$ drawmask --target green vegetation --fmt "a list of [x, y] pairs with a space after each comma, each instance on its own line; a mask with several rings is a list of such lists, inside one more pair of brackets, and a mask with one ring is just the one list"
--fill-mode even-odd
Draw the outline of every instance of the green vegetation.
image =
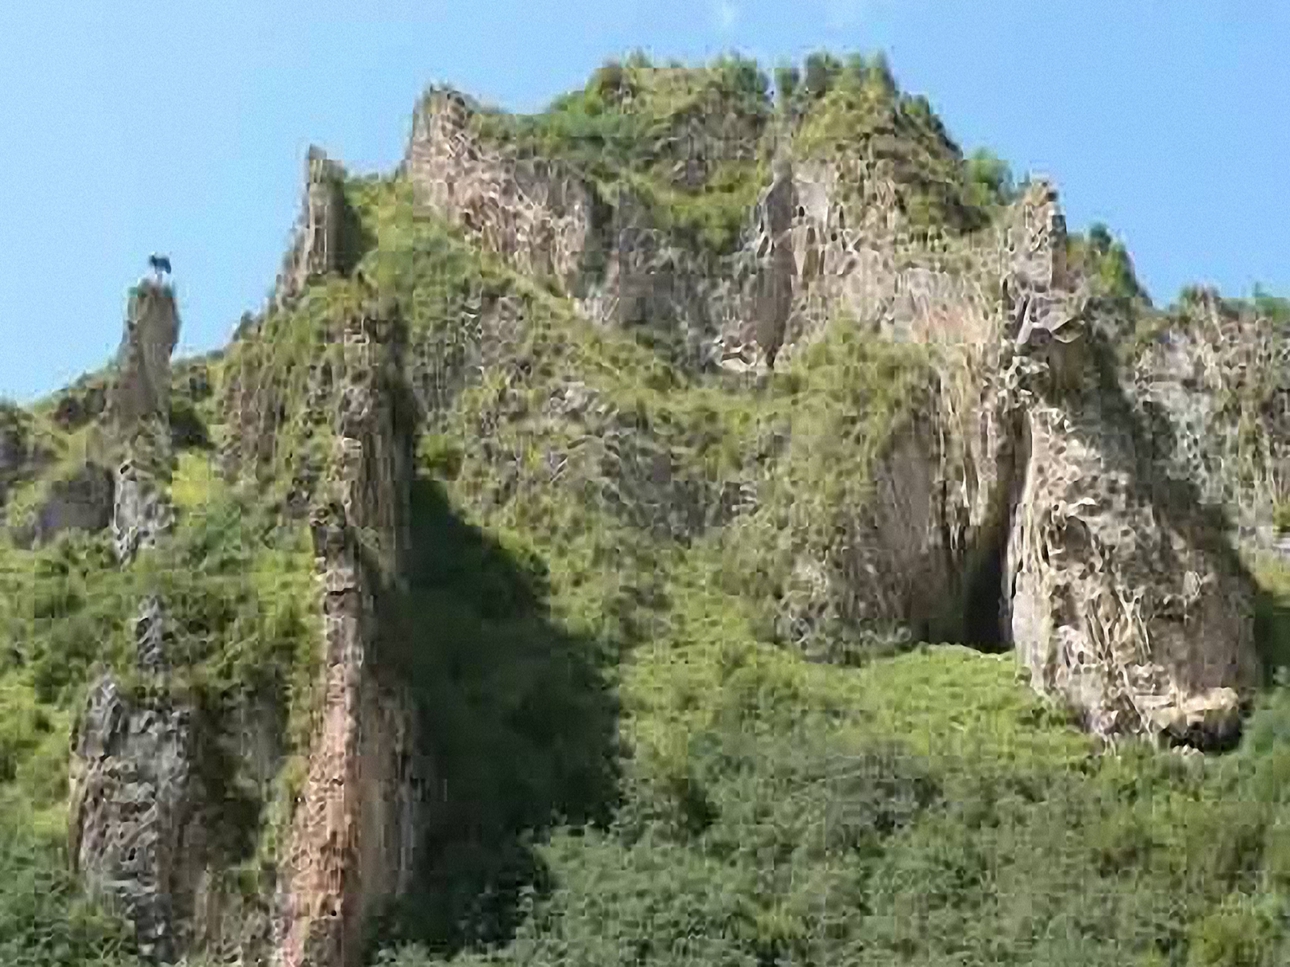
[[1069, 238], [1068, 263], [1071, 269], [1088, 278], [1093, 285], [1097, 295], [1108, 302], [1113, 309], [1122, 314], [1131, 314], [1135, 307], [1151, 305], [1149, 298], [1137, 279], [1127, 250], [1122, 242], [1114, 239], [1105, 225], [1095, 222], [1084, 237], [1073, 233]]
[[559, 160], [590, 180], [607, 206], [617, 206], [624, 191], [645, 205], [659, 229], [671, 232], [696, 251], [723, 254], [732, 249], [764, 178], [765, 148], [762, 142], [771, 114], [767, 78], [754, 62], [738, 57], [722, 57], [707, 67], [655, 66], [638, 54], [623, 64], [612, 60], [598, 70], [583, 90], [562, 95], [542, 114], [522, 116], [486, 111], [475, 116], [476, 129], [488, 140], [501, 143], [520, 156]]
[[[179, 448], [171, 491], [179, 522], [166, 545], [122, 570], [104, 534], [64, 534], [33, 551], [0, 545], [0, 964], [131, 966], [123, 927], [79, 896], [64, 857], [69, 733], [90, 681], [110, 669], [146, 704], [161, 686], [136, 672], [129, 624], [145, 595], [161, 596], [170, 620], [168, 690], [197, 707], [215, 737], [251, 704], [279, 709], [280, 779], [266, 789], [229, 753], [203, 764], [240, 835], [228, 860], [234, 878], [272, 866], [317, 698], [317, 594], [303, 513], [326, 482], [342, 368], [341, 328], [362, 313], [397, 327], [407, 388], [418, 404], [410, 561], [400, 584], [382, 589], [378, 664], [412, 690], [434, 768], [435, 794], [416, 890], [374, 927], [372, 959], [388, 965], [800, 965], [1272, 967], [1290, 960], [1290, 696], [1284, 674], [1262, 696], [1236, 753], [1204, 760], [1137, 746], [1106, 755], [1019, 677], [1012, 657], [913, 642], [934, 627], [861, 628], [831, 582], [869, 542], [866, 516], [880, 463], [925, 412], [938, 375], [934, 349], [881, 342], [841, 324], [765, 379], [686, 373], [628, 335], [592, 328], [559, 293], [511, 271], [414, 206], [407, 183], [369, 177], [345, 185], [363, 243], [351, 274], [321, 281], [222, 355], [177, 367], [171, 422]], [[984, 151], [964, 160], [923, 99], [902, 95], [883, 60], [816, 55], [776, 72], [776, 103], [755, 63], [728, 57], [705, 68], [653, 67], [640, 56], [601, 67], [589, 84], [535, 117], [478, 115], [479, 132], [517, 152], [574, 166], [610, 201], [630, 190], [676, 238], [708, 256], [730, 251], [760, 185], [776, 132], [791, 129], [804, 156], [858, 155], [887, 167], [913, 220], [956, 233], [980, 227], [1017, 192], [1007, 165]], [[1107, 304], [1155, 322], [1124, 248], [1099, 227], [1072, 241], [1071, 257]], [[52, 462], [10, 497], [10, 509], [84, 458], [87, 402], [67, 425], [1, 408], [0, 420], [45, 437]], [[1283, 566], [1259, 560], [1258, 637], [1270, 670], [1290, 665], [1290, 582]], [[244, 479], [234, 488], [215, 469], [217, 444]], [[1282, 321], [1284, 306], [1260, 293], [1262, 315]]]
[[1283, 534], [1290, 533], [1290, 498], [1276, 505], [1274, 509], [1274, 526], [1278, 532]]
[[[139, 962], [130, 954], [130, 943], [125, 926], [85, 901], [67, 866], [66, 858], [58, 841], [33, 829], [31, 817], [8, 801], [0, 800], [0, 961], [8, 967], [138, 967]], [[6, 707], [3, 714], [7, 720], [11, 711]]]
[[788, 108], [798, 127], [792, 146], [795, 153], [806, 158], [858, 159], [870, 169], [866, 176], [886, 179], [896, 188], [898, 201], [914, 228], [962, 233], [983, 227], [1000, 204], [1010, 199], [1012, 184], [1005, 165], [983, 152], [967, 163], [924, 97], [901, 94], [884, 58], [851, 57], [844, 63], [822, 54], [808, 58], [802, 83]]
[[782, 64], [775, 72], [774, 100], [769, 79], [754, 61], [727, 55], [702, 68], [654, 65], [641, 55], [603, 65], [583, 89], [558, 97], [544, 113], [519, 116], [487, 110], [474, 115], [475, 128], [487, 139], [521, 156], [558, 160], [585, 176], [610, 208], [619, 204], [623, 191], [646, 205], [656, 225], [694, 253], [722, 255], [733, 250], [748, 219], [749, 208], [767, 181], [769, 159], [781, 145], [804, 158], [844, 156], [865, 161], [874, 176], [890, 179], [914, 227], [963, 232], [983, 227], [998, 208], [1013, 198], [1015, 189], [1005, 163], [983, 151], [966, 161], [923, 96], [902, 95], [883, 57], [839, 59], [823, 53], [810, 55], [801, 69]]
[[[232, 734], [229, 716], [258, 701], [283, 711], [283, 752], [299, 749], [305, 737], [317, 664], [311, 557], [299, 528], [282, 528], [216, 480], [205, 457], [193, 452], [182, 455], [173, 493], [181, 516], [172, 540], [128, 569], [117, 568], [106, 534], [65, 533], [32, 552], [0, 546], [0, 881], [0, 960], [9, 965], [125, 964], [123, 932], [77, 896], [62, 849], [66, 832], [67, 760], [72, 726], [91, 680], [110, 669], [144, 706], [160, 699], [157, 682], [135, 672], [131, 623], [144, 596], [159, 593], [167, 613], [167, 660], [174, 666], [164, 684], [171, 697], [186, 699], [199, 713], [210, 735]], [[238, 849], [253, 849], [249, 834], [270, 816], [275, 798], [291, 796], [291, 789], [262, 788], [244, 771], [251, 766], [211, 746], [202, 753], [203, 779], [213, 796], [219, 796]]]
[[[377, 961], [401, 966], [486, 964], [1278, 964], [1290, 952], [1285, 927], [1283, 694], [1274, 689], [1253, 718], [1243, 748], [1228, 758], [1199, 761], [1140, 747], [1106, 757], [1016, 677], [1012, 658], [938, 645], [887, 657], [871, 643], [834, 655], [846, 622], [825, 626], [818, 656], [783, 648], [767, 613], [782, 608], [789, 549], [826, 545], [847, 522], [836, 508], [864, 505], [869, 469], [918, 404], [929, 370], [923, 352], [873, 344], [845, 326], [761, 386], [688, 379], [630, 340], [589, 329], [546, 293], [471, 253], [449, 231], [413, 215], [392, 185], [380, 189], [378, 247], [360, 269], [409, 308], [410, 339], [468, 343], [451, 314], [481, 297], [514, 306], [513, 322], [492, 365], [443, 396], [419, 451], [417, 565], [406, 609], [443, 617], [431, 634], [408, 622], [394, 639], [448, 774], [444, 822], [432, 832], [423, 890], [379, 931]], [[709, 511], [724, 486], [750, 477], [763, 483], [761, 508], [740, 524], [722, 527]], [[811, 662], [821, 656], [848, 658], [854, 669]], [[562, 410], [572, 384], [582, 405]]]

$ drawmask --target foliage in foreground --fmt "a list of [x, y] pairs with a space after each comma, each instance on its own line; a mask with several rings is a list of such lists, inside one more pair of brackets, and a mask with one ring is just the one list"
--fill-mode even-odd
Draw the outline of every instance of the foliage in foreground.
[[[759, 386], [690, 380], [633, 342], [577, 325], [565, 304], [474, 254], [442, 226], [414, 217], [405, 186], [373, 179], [350, 187], [375, 244], [356, 269], [364, 283], [395, 299], [410, 335], [409, 379], [430, 402], [413, 497], [416, 554], [406, 588], [391, 602], [382, 658], [414, 688], [441, 781], [419, 891], [380, 928], [374, 957], [385, 964], [738, 965], [1273, 965], [1290, 961], [1290, 698], [1270, 689], [1236, 754], [1203, 761], [1136, 747], [1105, 756], [1017, 679], [1011, 658], [927, 645], [894, 657], [854, 654], [856, 668], [815, 664], [774, 641], [765, 617], [792, 562], [784, 547], [828, 541], [837, 507], [863, 503], [867, 471], [916, 398], [927, 360], [844, 332], [803, 354], [798, 367]], [[264, 694], [307, 722], [313, 651], [308, 554], [298, 528], [275, 528], [270, 510], [323, 454], [328, 437], [308, 403], [312, 369], [334, 355], [335, 325], [362, 295], [356, 280], [329, 280], [231, 355], [226, 376], [273, 389], [242, 432], [270, 479], [256, 501], [226, 492], [203, 454], [185, 453], [173, 491], [182, 516], [176, 539], [154, 564], [119, 572], [102, 537], [66, 537], [34, 553], [0, 548], [0, 963], [131, 965], [120, 926], [79, 898], [58, 845], [70, 718], [97, 670], [129, 667], [128, 621], [144, 590], [162, 589], [177, 621], [177, 685], [215, 713]], [[737, 58], [708, 71], [649, 76], [638, 62], [608, 68], [538, 121], [483, 121], [522, 150], [565, 156], [602, 179], [633, 178], [716, 251], [725, 249], [760, 159], [728, 157], [697, 186], [676, 183], [667, 138], [718, 102], [755, 129], [772, 123], [765, 78]], [[1006, 167], [984, 154], [964, 163], [923, 103], [898, 95], [885, 64], [815, 58], [780, 82], [780, 114], [802, 125], [807, 149], [829, 152], [839, 132], [912, 167], [926, 217], [974, 223], [1013, 191]], [[717, 526], [706, 512], [754, 461], [766, 462], [765, 516], [731, 545], [703, 540]], [[1113, 300], [1143, 302], [1124, 249], [1098, 230], [1073, 250]], [[466, 378], [477, 350], [459, 322], [486, 302], [507, 299], [517, 313], [486, 374]], [[1259, 628], [1265, 646], [1284, 656], [1288, 582], [1279, 571], [1266, 573]], [[578, 416], [552, 412], [552, 400], [583, 399]], [[262, 814], [270, 791], [245, 790]], [[187, 421], [199, 427], [211, 414], [192, 406]]]
[[130, 953], [130, 937], [124, 924], [84, 900], [56, 837], [42, 836], [32, 823], [32, 818], [8, 796], [0, 800], [0, 962], [11, 967], [136, 967], [139, 963]]

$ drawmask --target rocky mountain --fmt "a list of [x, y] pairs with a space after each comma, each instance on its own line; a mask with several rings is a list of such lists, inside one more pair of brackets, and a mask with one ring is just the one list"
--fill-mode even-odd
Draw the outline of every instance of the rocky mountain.
[[1280, 673], [1290, 641], [1290, 305], [1264, 294], [1242, 302], [1199, 289], [1158, 310], [1136, 283], [1126, 251], [1103, 230], [1068, 234], [1055, 187], [1036, 177], [1019, 186], [987, 154], [965, 158], [924, 99], [902, 93], [882, 59], [814, 57], [770, 81], [754, 63], [729, 57], [704, 67], [614, 61], [540, 115], [513, 116], [437, 86], [415, 108], [405, 160], [394, 174], [358, 177], [311, 148], [296, 232], [269, 300], [217, 354], [172, 363], [181, 319], [169, 284], [146, 278], [131, 290], [115, 363], [30, 408], [0, 407], [0, 866], [56, 884], [21, 909], [0, 889], [0, 950], [6, 963], [227, 963], [322, 967], [440, 962], [610, 964], [1276, 963], [1289, 951], [1285, 791], [1290, 705]]

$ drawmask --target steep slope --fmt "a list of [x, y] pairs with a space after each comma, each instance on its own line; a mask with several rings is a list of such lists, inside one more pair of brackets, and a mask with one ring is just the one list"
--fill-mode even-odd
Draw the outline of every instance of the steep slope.
[[[405, 162], [393, 176], [356, 178], [311, 148], [296, 233], [271, 298], [220, 354], [170, 367], [177, 317], [167, 288], [147, 279], [133, 291], [118, 363], [31, 410], [0, 410], [0, 689], [0, 793], [33, 830], [70, 829], [69, 852], [91, 894], [126, 918], [146, 959], [350, 967], [388, 946], [382, 962], [623, 963], [1277, 963], [1285, 955], [1285, 696], [1261, 674], [1281, 663], [1290, 585], [1275, 557], [1284, 450], [1282, 333], [1213, 300], [1156, 312], [1105, 240], [1068, 238], [1053, 188], [1037, 180], [1014, 192], [1002, 174], [964, 158], [923, 100], [901, 93], [882, 61], [817, 56], [772, 92], [755, 64], [732, 57], [701, 68], [613, 62], [542, 115], [514, 118], [437, 87], [416, 108]], [[31, 963], [122, 957], [121, 933], [106, 918], [65, 918], [77, 953]], [[1134, 735], [1236, 755], [1185, 758], [1143, 745], [1094, 754]], [[9, 925], [0, 888], [0, 942], [33, 959], [36, 942]], [[1243, 526], [1235, 535], [1266, 583], [1257, 588], [1227, 533], [1226, 513]], [[19, 837], [3, 862], [37, 871]], [[21, 915], [56, 923], [61, 905]]]

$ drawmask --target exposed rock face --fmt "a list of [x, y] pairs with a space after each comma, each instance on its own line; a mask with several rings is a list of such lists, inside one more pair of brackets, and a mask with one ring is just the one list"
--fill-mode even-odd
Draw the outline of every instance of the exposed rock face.
[[1270, 320], [1223, 303], [1214, 293], [1196, 293], [1168, 316], [1142, 353], [1134, 358], [1126, 382], [1137, 403], [1146, 411], [1156, 447], [1172, 476], [1195, 483], [1204, 501], [1224, 507], [1235, 522], [1243, 542], [1265, 547], [1274, 541], [1273, 520], [1276, 506], [1290, 506], [1290, 333]]
[[420, 200], [477, 237], [484, 247], [504, 258], [518, 270], [540, 277], [556, 277], [571, 291], [576, 288], [584, 270], [584, 261], [591, 253], [594, 196], [581, 179], [552, 161], [514, 158], [484, 143], [470, 129], [471, 110], [462, 96], [451, 90], [431, 89], [416, 111], [404, 169]]
[[348, 237], [351, 219], [343, 191], [345, 172], [340, 165], [328, 159], [321, 149], [311, 145], [307, 153], [305, 168], [305, 191], [292, 240], [270, 300], [270, 307], [281, 309], [298, 297], [310, 281], [331, 273], [348, 271], [353, 240]]
[[677, 244], [654, 224], [646, 204], [631, 191], [620, 187], [610, 206], [610, 215], [597, 221], [590, 243], [592, 256], [574, 290], [580, 310], [596, 323], [619, 329], [651, 329], [656, 343], [662, 343], [679, 364], [696, 367], [706, 362], [711, 352], [714, 312], [723, 292], [717, 267]]
[[117, 377], [110, 391], [108, 406], [113, 428], [124, 440], [133, 437], [147, 422], [167, 418], [169, 405], [171, 368], [170, 360], [178, 340], [180, 323], [174, 293], [170, 286], [145, 278], [130, 293], [124, 334], [117, 356]]
[[[702, 266], [706, 281], [688, 278], [686, 264], [627, 197], [614, 200], [611, 218], [595, 221], [595, 200], [558, 166], [516, 160], [486, 146], [470, 133], [469, 110], [461, 98], [438, 91], [418, 114], [406, 169], [422, 200], [467, 229], [522, 271], [556, 273], [592, 318], [626, 327], [645, 320], [678, 333], [696, 358], [710, 357], [727, 369], [756, 372], [781, 365], [823, 333], [840, 312], [880, 336], [934, 346], [941, 386], [925, 403], [926, 422], [903, 431], [875, 471], [874, 497], [834, 545], [797, 559], [783, 608], [781, 634], [804, 643], [835, 624], [904, 626], [916, 635], [957, 622], [960, 635], [1015, 645], [1039, 689], [1071, 700], [1098, 733], [1170, 733], [1218, 740], [1232, 727], [1240, 695], [1255, 682], [1250, 587], [1199, 516], [1167, 499], [1118, 389], [1102, 378], [1111, 356], [1093, 335], [1083, 283], [1068, 276], [1064, 222], [1051, 188], [1038, 182], [995, 230], [971, 239], [920, 238], [901, 214], [897, 188], [864, 162], [777, 161], [771, 183], [754, 208], [743, 246], [724, 267]], [[958, 602], [957, 620], [927, 602]]]
[[123, 456], [116, 472], [112, 528], [118, 559], [129, 562], [141, 548], [150, 547], [171, 526], [173, 517], [166, 490], [170, 478], [172, 458], [169, 423], [171, 379], [170, 359], [178, 339], [179, 319], [172, 289], [147, 279], [131, 291], [124, 338], [118, 356], [118, 374], [109, 396], [110, 427]]
[[[696, 265], [694, 253], [681, 248], [654, 224], [645, 202], [623, 186], [613, 198], [604, 198], [581, 176], [558, 162], [519, 157], [478, 137], [471, 127], [472, 109], [461, 95], [447, 89], [428, 92], [417, 112], [403, 168], [420, 202], [470, 233], [481, 246], [505, 259], [517, 271], [556, 280], [592, 321], [617, 328], [648, 326], [655, 334], [668, 337], [677, 360], [694, 364], [705, 360], [712, 338], [711, 306], [719, 287], [714, 284], [712, 266]], [[672, 148], [685, 148], [686, 138], [679, 135]]]
[[[115, 901], [134, 925], [142, 955], [161, 963], [172, 963], [184, 944], [182, 932], [202, 867], [203, 825], [200, 804], [206, 800], [196, 774], [195, 733], [191, 710], [167, 705], [144, 707], [127, 698], [113, 678], [105, 676], [93, 686], [74, 739], [70, 847], [72, 861], [91, 891]], [[145, 610], [140, 624], [160, 617]]]
[[1065, 269], [1065, 225], [1050, 187], [1035, 183], [995, 233], [948, 248], [912, 240], [885, 204], [862, 210], [835, 202], [838, 173], [821, 166], [780, 167], [754, 212], [752, 271], [719, 344], [726, 367], [767, 368], [812, 341], [839, 311], [876, 333], [933, 346], [941, 387], [939, 397], [919, 407], [927, 422], [901, 435], [878, 465], [874, 498], [853, 533], [818, 558], [801, 558], [785, 616], [797, 639], [832, 616], [850, 623], [903, 623], [917, 634], [936, 620], [917, 601], [959, 600], [969, 638], [1013, 644], [1038, 689], [1070, 701], [1099, 735], [1167, 734], [1198, 743], [1225, 741], [1236, 727], [1240, 701], [1258, 679], [1252, 637], [1252, 586], [1226, 549], [1218, 529], [1152, 465], [1114, 376], [1112, 357], [1090, 326], [1088, 297]]
[[74, 431], [100, 417], [107, 407], [107, 401], [109, 384], [100, 374], [94, 374], [82, 378], [59, 394], [58, 400], [52, 416], [54, 422], [65, 431]]
[[[359, 962], [363, 926], [374, 912], [409, 886], [417, 834], [419, 793], [414, 720], [407, 698], [383, 677], [375, 657], [378, 635], [377, 599], [397, 572], [407, 539], [410, 444], [392, 327], [372, 315], [355, 319], [345, 332], [345, 373], [338, 416], [333, 499], [316, 508], [311, 521], [317, 565], [323, 584], [323, 677], [318, 724], [310, 748], [307, 779], [293, 818], [285, 863], [276, 963], [284, 967], [349, 967]], [[378, 548], [363, 545], [359, 531], [376, 536]]]
[[1203, 743], [1227, 742], [1238, 730], [1240, 698], [1257, 683], [1258, 665], [1254, 650], [1252, 587], [1211, 520], [1205, 519], [1193, 498], [1165, 487], [1160, 471], [1139, 451], [1141, 437], [1114, 375], [1110, 355], [1084, 320], [1080, 297], [1066, 289], [1064, 234], [1053, 193], [1035, 190], [1025, 200], [1008, 239], [1015, 267], [1005, 294], [1024, 398], [1024, 446], [1028, 454], [1010, 538], [1007, 570], [1011, 637], [1037, 688], [1064, 696], [1083, 713], [1091, 730], [1102, 735], [1144, 733]]
[[[183, 948], [196, 889], [206, 862], [205, 835], [210, 823], [202, 812], [212, 806], [198, 776], [203, 736], [195, 709], [167, 698], [166, 610], [156, 594], [142, 600], [133, 631], [137, 670], [157, 685], [157, 697], [142, 700], [129, 697], [111, 674], [94, 683], [75, 733], [71, 771], [73, 794], [69, 816], [73, 863], [92, 890], [117, 902], [133, 924], [144, 956], [169, 964]], [[169, 409], [170, 357], [177, 340], [179, 322], [171, 289], [147, 280], [132, 290], [116, 380], [109, 395], [110, 426], [123, 455], [113, 487], [105, 480], [117, 558], [127, 567], [142, 549], [152, 547], [169, 528], [172, 517], [166, 491], [170, 473]]]
[[[897, 187], [875, 176], [866, 162], [830, 163], [777, 159], [773, 179], [754, 208], [743, 247], [733, 258], [737, 285], [720, 316], [715, 355], [723, 367], [737, 371], [760, 370], [790, 359], [794, 351], [810, 344], [842, 310], [855, 322], [898, 340], [941, 343], [984, 339], [993, 309], [980, 284], [987, 278], [997, 283], [1005, 271], [1001, 254], [985, 243], [962, 240], [930, 243], [911, 231], [896, 201]], [[954, 255], [967, 262], [972, 272], [949, 264]]]
[[173, 521], [173, 512], [165, 492], [160, 489], [157, 480], [132, 459], [127, 459], [119, 466], [115, 482], [115, 496], [112, 515], [114, 545], [118, 559], [125, 561], [132, 560], [141, 549], [154, 546], [159, 536], [169, 530]]
[[47, 543], [58, 533], [69, 530], [100, 531], [109, 526], [113, 515], [114, 481], [111, 472], [96, 464], [88, 462], [64, 479], [53, 481], [37, 509], [29, 527], [21, 528], [14, 535], [18, 543], [27, 546]]
[[[87, 458], [81, 466], [72, 468], [47, 483], [29, 518], [24, 514], [23, 519], [5, 521], [16, 544], [26, 547], [47, 542], [60, 532], [68, 530], [98, 531], [108, 526], [111, 516], [113, 485], [111, 473]], [[0, 402], [0, 512], [10, 493], [21, 484], [37, 477], [52, 461], [54, 455], [40, 445], [33, 430], [31, 418], [17, 407]]]

